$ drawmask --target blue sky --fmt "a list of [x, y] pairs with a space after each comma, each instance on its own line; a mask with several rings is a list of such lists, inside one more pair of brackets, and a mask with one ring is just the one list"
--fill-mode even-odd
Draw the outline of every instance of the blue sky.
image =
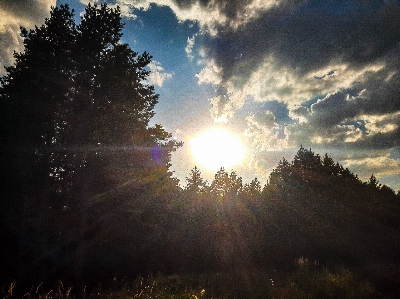
[[[245, 180], [257, 177], [264, 182], [282, 157], [291, 160], [301, 144], [321, 155], [327, 153], [365, 181], [374, 173], [380, 182], [388, 184], [397, 191], [400, 187], [400, 2], [395, 0], [379, 1], [351, 1], [221, 0], [107, 0], [108, 5], [120, 5], [125, 24], [123, 40], [139, 53], [147, 50], [153, 57], [151, 82], [161, 97], [152, 123], [160, 123], [179, 140], [186, 144], [174, 154], [171, 165], [176, 175], [182, 182], [195, 165], [190, 153], [190, 138], [209, 127], [222, 126], [241, 136], [249, 150], [246, 161], [234, 168]], [[78, 18], [88, 0], [34, 0], [29, 2], [4, 0], [0, 4], [0, 38], [6, 42], [0, 45], [0, 65], [12, 64], [12, 50], [21, 48], [21, 41], [18, 36], [18, 25], [29, 27], [41, 24], [52, 6], [66, 3], [75, 9]], [[200, 168], [207, 179], [211, 179], [213, 174]]]

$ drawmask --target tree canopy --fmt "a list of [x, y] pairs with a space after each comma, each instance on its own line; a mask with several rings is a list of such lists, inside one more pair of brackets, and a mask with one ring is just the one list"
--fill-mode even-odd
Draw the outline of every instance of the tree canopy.
[[154, 115], [154, 108], [160, 98], [153, 86], [146, 83], [150, 71], [146, 68], [153, 58], [147, 53], [139, 54], [121, 41], [123, 25], [119, 8], [110, 8], [106, 4], [96, 5], [88, 4], [79, 24], [74, 22], [74, 13], [67, 4], [52, 8], [50, 16], [42, 26], [29, 30], [22, 28], [20, 33], [24, 39], [24, 52], [14, 54], [15, 64], [6, 68], [7, 74], [0, 79], [0, 142], [2, 146], [0, 159], [2, 192], [1, 210], [3, 219], [11, 230], [29, 239], [27, 243], [43, 243], [43, 255], [60, 248], [59, 240], [74, 239], [73, 234], [83, 237], [95, 227], [90, 221], [96, 217], [96, 209], [118, 210], [118, 201], [114, 196], [129, 189], [131, 199], [146, 196], [155, 189], [153, 197], [157, 197], [164, 190], [177, 188], [177, 181], [173, 180], [169, 171], [170, 155], [179, 144], [171, 140], [170, 135], [161, 125], [149, 126], [149, 121]]

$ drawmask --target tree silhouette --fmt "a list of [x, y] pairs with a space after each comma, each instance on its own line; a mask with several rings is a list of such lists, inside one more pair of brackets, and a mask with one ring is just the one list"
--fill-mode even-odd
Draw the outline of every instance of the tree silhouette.
[[262, 190], [261, 185], [258, 179], [256, 178], [255, 178], [249, 183], [247, 183], [243, 186], [241, 194], [241, 197], [245, 199], [250, 200], [258, 198], [261, 194]]
[[227, 194], [230, 188], [230, 182], [228, 173], [227, 173], [223, 167], [221, 167], [217, 172], [214, 177], [214, 179], [211, 184], [210, 187], [210, 193], [218, 198], [222, 198], [223, 196]]
[[207, 182], [202, 178], [200, 170], [195, 166], [190, 172], [189, 177], [186, 177], [186, 181], [187, 185], [186, 184], [185, 190], [186, 190], [190, 193], [196, 194], [204, 192], [207, 185]]
[[374, 175], [373, 173], [367, 182], [366, 185], [367, 185], [373, 188], [379, 189], [379, 188], [381, 185], [380, 186], [379, 182]]
[[269, 179], [269, 184], [272, 186], [279, 188], [283, 188], [285, 185], [290, 179], [292, 175], [291, 165], [284, 157], [283, 159], [279, 161], [278, 165], [271, 173]]
[[[21, 33], [24, 39], [24, 52], [14, 54], [15, 65], [6, 68], [7, 73], [0, 81], [0, 124], [2, 128], [0, 138], [2, 146], [0, 158], [2, 195], [1, 208], [3, 220], [13, 235], [24, 235], [26, 247], [37, 247], [37, 254], [47, 260], [55, 260], [65, 246], [72, 246], [101, 230], [102, 225], [123, 212], [129, 200], [149, 198], [158, 199], [172, 197], [171, 193], [176, 192], [178, 182], [172, 179], [169, 170], [170, 154], [179, 144], [170, 139], [170, 135], [160, 124], [149, 128], [149, 122], [154, 113], [154, 107], [159, 99], [153, 87], [145, 83], [149, 73], [146, 68], [153, 58], [145, 52], [141, 56], [120, 41], [123, 26], [119, 8], [111, 8], [104, 4], [97, 6], [88, 4], [79, 25], [75, 24], [73, 11], [66, 5], [53, 8], [45, 24], [32, 30], [22, 29]], [[79, 254], [84, 260], [84, 253], [81, 249]], [[21, 247], [20, 252], [28, 252]]]
[[221, 199], [221, 198], [225, 197], [229, 199], [234, 199], [240, 192], [242, 188], [242, 178], [233, 170], [229, 175], [222, 166], [219, 171], [215, 174], [214, 179], [209, 187], [210, 193], [211, 195]]
[[303, 173], [308, 170], [315, 170], [313, 171], [319, 170], [319, 169], [321, 165], [321, 160], [319, 156], [319, 155], [314, 154], [314, 153], [311, 149], [309, 150], [306, 149], [301, 146], [294, 158], [293, 163], [292, 163], [295, 169], [296, 168], [303, 172]]

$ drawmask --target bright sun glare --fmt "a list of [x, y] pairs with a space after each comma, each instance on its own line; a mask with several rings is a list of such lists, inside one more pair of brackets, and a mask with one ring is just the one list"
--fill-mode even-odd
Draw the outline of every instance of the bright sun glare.
[[226, 130], [219, 128], [211, 129], [191, 139], [192, 154], [193, 154], [195, 160], [202, 166], [213, 171], [217, 170], [221, 167], [229, 168], [241, 162], [245, 156], [245, 148], [239, 137]]

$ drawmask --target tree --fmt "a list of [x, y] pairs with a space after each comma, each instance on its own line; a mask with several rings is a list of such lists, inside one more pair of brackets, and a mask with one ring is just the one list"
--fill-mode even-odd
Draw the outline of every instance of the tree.
[[207, 182], [202, 178], [200, 170], [195, 166], [190, 172], [189, 177], [186, 178], [186, 182], [187, 184], [185, 190], [187, 190], [189, 193], [196, 194], [204, 192], [207, 185]]
[[295, 171], [300, 175], [300, 179], [307, 180], [307, 175], [311, 172], [315, 173], [316, 172], [320, 170], [322, 165], [320, 157], [317, 153], [317, 156], [311, 149], [309, 150], [306, 149], [301, 146], [294, 158], [293, 162], [292, 164]]
[[229, 175], [222, 166], [219, 171], [215, 174], [214, 179], [211, 184], [209, 188], [211, 194], [219, 198], [226, 197], [230, 199], [234, 199], [240, 192], [242, 188], [242, 178], [237, 175], [235, 171], [233, 171]]
[[254, 178], [250, 183], [246, 183], [243, 187], [243, 189], [241, 193], [242, 196], [247, 199], [255, 199], [261, 195], [262, 190], [260, 182], [257, 178]]
[[228, 193], [230, 185], [229, 179], [229, 175], [228, 174], [222, 166], [219, 171], [215, 174], [214, 179], [211, 184], [210, 189], [210, 193], [220, 198], [224, 196], [224, 195]]
[[[63, 184], [65, 190], [69, 186], [63, 182], [66, 165], [60, 152], [55, 150], [62, 144], [63, 132], [69, 127], [64, 118], [66, 113], [63, 106], [67, 103], [74, 63], [72, 59], [76, 29], [73, 19], [73, 14], [65, 5], [52, 10], [51, 18], [47, 19], [44, 25], [29, 31], [22, 29], [21, 34], [24, 39], [25, 52], [13, 54], [16, 60], [15, 66], [6, 67], [7, 75], [0, 79], [0, 122], [1, 130], [0, 141], [2, 145], [0, 157], [0, 176], [2, 195], [1, 206], [2, 218], [11, 234], [23, 236], [25, 243], [14, 249], [15, 253], [28, 252], [25, 245], [39, 242], [44, 252], [59, 234], [59, 218], [54, 215], [63, 210], [65, 203], [64, 192], [60, 192]], [[23, 259], [30, 260], [29, 255], [22, 255]]]
[[275, 187], [279, 188], [283, 188], [292, 175], [291, 165], [284, 157], [283, 159], [279, 161], [278, 165], [271, 173], [269, 179], [269, 184]]
[[231, 199], [235, 198], [241, 191], [243, 186], [242, 183], [242, 177], [238, 176], [236, 172], [232, 170], [229, 176], [229, 183], [228, 194], [230, 195]]
[[366, 185], [372, 187], [370, 188], [379, 189], [381, 185], [380, 183], [379, 185], [379, 182], [374, 175], [373, 173], [370, 178], [366, 184]]
[[94, 223], [99, 223], [95, 210], [111, 212], [120, 211], [111, 194], [128, 194], [123, 198], [166, 195], [162, 192], [178, 185], [169, 171], [170, 154], [179, 144], [170, 139], [170, 134], [161, 126], [149, 127], [149, 121], [154, 115], [154, 109], [159, 97], [152, 86], [145, 84], [150, 71], [146, 69], [152, 58], [146, 51], [141, 56], [120, 40], [123, 26], [119, 8], [110, 8], [105, 4], [98, 6], [88, 5], [79, 25], [75, 24], [73, 11], [66, 5], [53, 8], [45, 24], [32, 30], [22, 29], [21, 33], [24, 39], [24, 52], [14, 54], [16, 64], [6, 68], [7, 74], [0, 80], [0, 124], [2, 128], [0, 138], [2, 146], [0, 158], [2, 194], [1, 210], [10, 230], [34, 231], [31, 243], [41, 243], [47, 252], [53, 252], [59, 242], [80, 234], [82, 238], [97, 227]]
[[339, 168], [338, 162], [336, 165], [333, 159], [326, 153], [324, 156], [322, 163], [323, 169], [324, 172], [328, 175], [332, 175], [336, 176], [339, 172], [340, 166]]

